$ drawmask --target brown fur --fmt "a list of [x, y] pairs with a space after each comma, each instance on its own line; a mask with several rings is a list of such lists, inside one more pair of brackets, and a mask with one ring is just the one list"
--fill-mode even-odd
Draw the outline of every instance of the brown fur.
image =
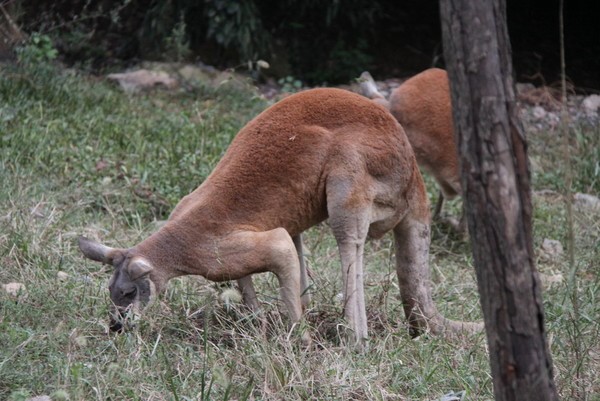
[[[377, 103], [386, 106], [403, 127], [414, 151], [418, 164], [435, 178], [441, 189], [440, 199], [436, 209], [435, 218], [440, 213], [443, 199], [452, 199], [461, 194], [461, 187], [458, 157], [453, 128], [451, 101], [448, 77], [446, 71], [436, 68], [431, 68], [411, 77], [392, 92], [388, 101], [378, 92], [372, 79], [368, 73], [363, 73], [361, 86], [364, 94]], [[464, 221], [461, 217], [461, 225], [465, 226]], [[461, 229], [465, 227], [455, 227]]]
[[[164, 226], [157, 232], [133, 248], [119, 251], [127, 258], [142, 257], [152, 268], [148, 277], [160, 292], [170, 278], [188, 274], [197, 274], [216, 281], [238, 279], [246, 301], [256, 307], [256, 297], [249, 275], [266, 271], [273, 271], [281, 281], [282, 297], [288, 308], [292, 322], [301, 318], [300, 293], [300, 266], [293, 242], [306, 229], [328, 218], [340, 249], [344, 281], [345, 311], [352, 332], [357, 340], [367, 337], [363, 287], [362, 254], [366, 235], [378, 237], [393, 229], [398, 241], [416, 245], [399, 246], [398, 274], [404, 284], [403, 298], [407, 307], [407, 315], [417, 329], [429, 325], [439, 328], [448, 322], [439, 316], [431, 300], [428, 281], [429, 210], [424, 186], [409, 144], [401, 127], [386, 110], [351, 92], [335, 89], [314, 89], [290, 96], [264, 111], [240, 131], [215, 169], [202, 185], [181, 200]], [[114, 252], [111, 247], [88, 245], [86, 255], [95, 260], [108, 261], [97, 256]]]

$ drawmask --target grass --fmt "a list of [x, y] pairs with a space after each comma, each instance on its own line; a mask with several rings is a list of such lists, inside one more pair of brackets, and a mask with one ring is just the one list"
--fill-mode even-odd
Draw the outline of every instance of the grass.
[[[118, 336], [107, 331], [109, 268], [85, 260], [76, 249], [76, 237], [81, 234], [100, 238], [111, 246], [132, 246], [153, 231], [181, 197], [191, 191], [208, 175], [239, 128], [268, 105], [250, 86], [199, 87], [187, 92], [160, 92], [130, 96], [98, 79], [42, 66], [23, 68], [3, 65], [0, 80], [0, 284], [19, 281], [27, 290], [14, 297], [0, 291], [0, 399], [19, 400], [44, 393], [58, 400], [257, 400], [306, 399], [331, 400], [434, 400], [451, 391], [466, 390], [468, 401], [493, 399], [485, 340], [482, 335], [449, 340], [428, 335], [412, 340], [408, 335], [395, 278], [391, 237], [367, 244], [366, 257], [366, 290], [371, 338], [368, 352], [358, 354], [342, 346], [338, 333], [343, 314], [337, 297], [342, 288], [336, 246], [326, 224], [312, 228], [305, 237], [313, 272], [313, 300], [306, 319], [318, 349], [303, 352], [289, 335], [279, 313], [276, 280], [265, 274], [256, 282], [264, 308], [260, 316], [252, 316], [239, 304], [223, 302], [222, 295], [229, 285], [210, 283], [196, 276], [174, 280], [162, 298], [131, 332]], [[600, 350], [599, 212], [576, 212], [575, 270], [562, 258], [548, 261], [540, 255], [537, 267], [545, 277], [564, 276], [563, 281], [548, 286], [544, 294], [547, 325], [559, 391], [565, 399], [599, 400]], [[431, 253], [434, 299], [444, 314], [455, 319], [474, 320], [481, 318], [469, 245], [438, 226], [434, 226]], [[578, 186], [598, 196], [598, 178], [592, 174], [598, 147], [599, 128], [578, 129], [574, 141], [574, 169]], [[557, 196], [536, 197], [534, 218], [536, 250], [546, 237], [567, 244], [564, 205]], [[535, 137], [530, 150], [534, 158], [545, 161], [534, 170], [534, 189], [562, 187], [560, 150]], [[460, 203], [451, 203], [446, 210], [458, 214]], [[438, 194], [430, 178], [426, 178], [431, 196]]]

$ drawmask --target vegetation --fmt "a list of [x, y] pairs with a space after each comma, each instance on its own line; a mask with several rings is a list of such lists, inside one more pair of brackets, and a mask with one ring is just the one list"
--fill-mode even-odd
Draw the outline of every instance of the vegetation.
[[354, 0], [345, 2], [343, 8], [339, 2], [327, 2], [288, 0], [275, 2], [218, 0], [195, 1], [189, 0], [139, 2], [118, 0], [96, 2], [87, 0], [63, 1], [34, 0], [26, 2], [16, 1], [13, 9], [26, 31], [40, 31], [52, 35], [65, 59], [73, 63], [104, 67], [113, 63], [137, 58], [175, 61], [200, 56], [202, 61], [213, 65], [228, 66], [265, 59], [273, 65], [275, 77], [298, 76], [304, 81], [319, 84], [326, 82], [347, 82], [367, 68], [372, 59], [372, 51], [369, 47], [375, 37], [377, 22], [384, 18], [383, 5], [381, 1]]
[[[449, 339], [426, 335], [410, 339], [397, 292], [391, 237], [369, 244], [366, 251], [366, 291], [371, 338], [368, 352], [358, 354], [340, 344], [338, 329], [344, 315], [337, 296], [342, 290], [336, 245], [325, 223], [310, 230], [306, 239], [313, 276], [313, 302], [306, 316], [317, 347], [306, 352], [287, 334], [285, 322], [280, 321], [276, 279], [266, 273], [256, 281], [264, 311], [254, 317], [231, 297], [231, 289], [193, 276], [173, 281], [162, 298], [132, 331], [119, 335], [108, 332], [108, 280], [110, 269], [85, 260], [78, 251], [75, 238], [81, 234], [102, 239], [111, 246], [131, 246], [152, 232], [180, 198], [197, 186], [211, 171], [240, 127], [269, 104], [249, 86], [195, 87], [185, 91], [128, 95], [96, 78], [32, 62], [23, 67], [2, 66], [0, 78], [0, 284], [19, 282], [27, 288], [14, 296], [0, 290], [0, 399], [23, 400], [29, 396], [47, 394], [58, 400], [270, 400], [293, 399], [345, 400], [434, 400], [450, 392], [465, 390], [467, 400], [484, 400], [493, 398], [484, 335]], [[544, 297], [548, 331], [559, 391], [565, 399], [600, 400], [600, 331], [599, 272], [600, 211], [575, 211], [575, 269], [562, 257], [553, 260], [539, 253], [538, 268], [547, 282]], [[441, 227], [434, 224], [431, 257], [435, 301], [444, 314], [455, 319], [472, 320], [481, 319], [469, 245]], [[572, 152], [576, 186], [598, 196], [600, 192], [597, 176], [589, 174], [600, 134], [597, 127], [576, 127]], [[559, 195], [535, 197], [535, 249], [548, 237], [567, 244], [566, 216]], [[562, 187], [560, 147], [548, 146], [540, 138], [532, 138], [532, 157], [546, 161], [535, 168], [534, 188]], [[438, 194], [431, 179], [426, 178], [431, 196]]]

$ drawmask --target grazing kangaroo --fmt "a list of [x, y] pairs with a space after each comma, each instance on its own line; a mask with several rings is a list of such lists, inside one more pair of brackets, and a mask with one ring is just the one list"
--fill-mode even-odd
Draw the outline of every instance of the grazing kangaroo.
[[[446, 71], [436, 68], [431, 68], [416, 75], [407, 80], [392, 92], [388, 101], [378, 90], [372, 77], [368, 72], [364, 72], [359, 79], [362, 94], [388, 109], [400, 123], [404, 129], [415, 154], [418, 164], [435, 178], [440, 188], [440, 193], [433, 216], [434, 220], [440, 216], [444, 199], [452, 199], [461, 194], [461, 187], [459, 171], [458, 156], [454, 137], [451, 102], [448, 78]], [[453, 218], [447, 218], [443, 219], [459, 232], [463, 232], [467, 229], [463, 211], [459, 222]]]
[[[251, 278], [252, 274], [269, 271], [279, 278], [281, 294], [292, 322], [299, 322], [302, 314], [301, 293], [306, 286], [294, 242], [301, 245], [300, 236], [304, 230], [327, 219], [338, 244], [342, 267], [344, 308], [352, 339], [359, 342], [368, 337], [363, 284], [363, 253], [366, 236], [379, 237], [391, 229], [395, 236], [397, 268], [402, 300], [413, 334], [427, 328], [435, 332], [471, 326], [442, 318], [432, 301], [428, 263], [430, 234], [429, 229], [429, 208], [424, 186], [412, 150], [400, 125], [387, 111], [359, 95], [339, 89], [312, 89], [290, 96], [270, 107], [251, 121], [239, 132], [214, 170], [198, 188], [180, 201], [165, 224], [155, 233], [131, 249], [115, 249], [81, 237], [78, 242], [85, 257], [115, 266], [109, 286], [111, 298], [117, 308], [117, 317], [129, 308], [140, 310], [162, 291], [171, 278], [186, 275], [200, 275], [212, 281], [238, 280], [245, 300], [252, 308], [258, 306]], [[115, 322], [115, 329], [121, 329], [120, 322]]]

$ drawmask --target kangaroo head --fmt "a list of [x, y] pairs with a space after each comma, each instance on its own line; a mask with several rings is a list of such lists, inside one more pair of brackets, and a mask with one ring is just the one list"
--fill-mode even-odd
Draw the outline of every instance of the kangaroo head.
[[111, 312], [111, 321], [110, 330], [115, 331], [122, 331], [128, 323], [128, 318], [138, 315], [156, 298], [158, 285], [152, 279], [152, 273], [154, 269], [151, 263], [142, 256], [135, 255], [127, 249], [112, 248], [80, 236], [79, 241], [79, 247], [83, 254], [89, 259], [111, 265], [115, 268], [109, 284], [110, 297], [114, 306]]

